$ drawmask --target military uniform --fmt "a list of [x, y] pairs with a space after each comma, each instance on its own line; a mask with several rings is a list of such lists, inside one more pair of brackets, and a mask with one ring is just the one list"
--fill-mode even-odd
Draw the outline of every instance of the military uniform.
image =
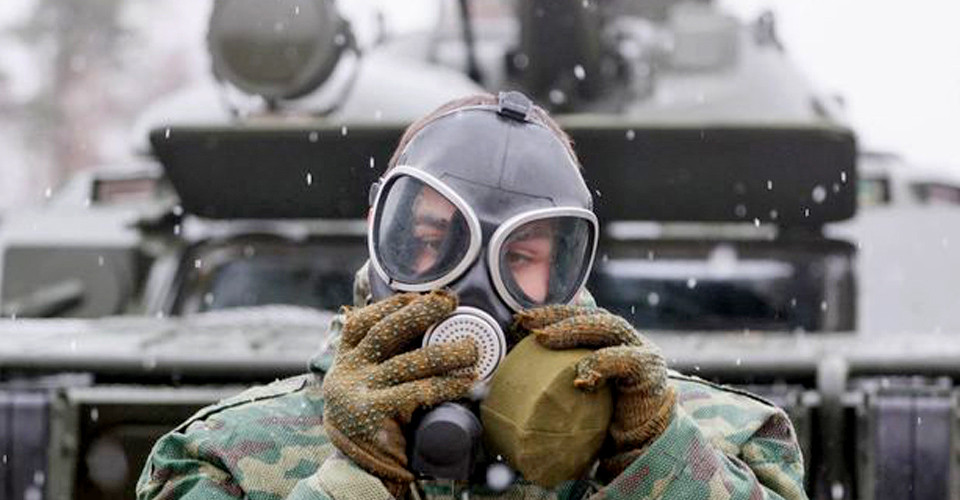
[[[385, 174], [371, 187], [370, 266], [357, 273], [354, 308], [335, 321], [328, 336], [330, 346], [310, 363], [310, 373], [249, 391], [205, 409], [157, 442], [140, 478], [137, 495], [143, 499], [319, 499], [390, 498], [390, 491], [428, 498], [462, 498], [464, 493], [480, 498], [804, 498], [802, 460], [790, 422], [783, 411], [755, 397], [669, 372], [661, 353], [622, 318], [595, 307], [583, 288], [593, 263], [600, 234], [592, 199], [569, 139], [541, 108], [519, 92], [503, 92], [498, 96], [478, 95], [451, 102], [408, 127]], [[477, 486], [445, 481], [416, 482], [407, 467], [402, 429], [417, 408], [468, 395], [478, 373], [457, 370], [479, 365], [481, 345], [498, 355], [510, 344], [506, 335], [531, 336], [545, 349], [595, 348], [577, 362], [574, 385], [588, 390], [609, 381], [613, 384], [613, 415], [605, 431], [611, 453], [602, 453], [595, 477], [614, 478], [603, 484], [593, 477], [564, 482], [551, 491], [521, 480], [498, 494]], [[455, 335], [462, 321], [473, 339], [455, 339], [403, 352], [432, 326]], [[571, 453], [591, 453], [571, 444]], [[342, 349], [333, 356], [342, 333]]]
[[[310, 373], [249, 390], [202, 410], [157, 442], [140, 478], [137, 490], [139, 499], [355, 499], [392, 498], [379, 479], [365, 472], [336, 450], [327, 437], [322, 424], [323, 407], [322, 390], [323, 375], [331, 365], [341, 322], [339, 317], [331, 325], [330, 346], [310, 361]], [[469, 493], [476, 498], [533, 499], [625, 498], [806, 499], [803, 487], [803, 461], [792, 425], [783, 410], [753, 395], [671, 372], [670, 383], [677, 393], [677, 409], [666, 431], [620, 475], [605, 486], [592, 479], [565, 482], [552, 491], [521, 481], [498, 495], [474, 486]], [[418, 494], [430, 499], [457, 499], [468, 486], [448, 481], [420, 481]], [[360, 269], [355, 290], [355, 303], [362, 304], [369, 300], [366, 269]], [[586, 293], [578, 302], [588, 304], [593, 301]]]
[[[312, 373], [255, 388], [203, 410], [157, 442], [138, 483], [139, 499], [310, 499], [391, 498], [378, 479], [361, 470], [337, 452], [325, 435], [322, 425], [322, 358], [311, 363]], [[670, 379], [678, 394], [678, 410], [669, 428], [622, 474], [606, 486], [590, 481], [567, 482], [551, 492], [530, 484], [517, 484], [498, 496], [475, 488], [471, 495], [478, 498], [573, 499], [596, 494], [592, 498], [767, 498], [804, 499], [802, 459], [792, 426], [783, 411], [751, 395], [710, 384], [702, 380], [675, 374]], [[461, 485], [448, 482], [421, 482], [426, 499], [459, 498]]]

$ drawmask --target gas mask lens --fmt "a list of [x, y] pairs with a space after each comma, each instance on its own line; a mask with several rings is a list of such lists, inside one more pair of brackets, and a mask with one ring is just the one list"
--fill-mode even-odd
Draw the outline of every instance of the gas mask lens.
[[[438, 179], [411, 167], [397, 166], [385, 180], [376, 195], [370, 242], [371, 261], [379, 274], [393, 290], [420, 292], [448, 285], [462, 277], [476, 263], [484, 240], [480, 220], [461, 195]], [[490, 236], [484, 261], [490, 281], [469, 286], [493, 286], [503, 304], [514, 310], [549, 304], [569, 303], [583, 285], [595, 254], [598, 225], [595, 215], [587, 209], [575, 207], [551, 207], [526, 210], [499, 223], [488, 221], [489, 225], [496, 228]]]
[[[403, 175], [397, 177], [384, 187], [386, 191], [382, 197], [374, 217], [373, 248], [380, 265], [395, 284], [437, 286], [452, 278], [459, 265], [466, 261], [471, 250], [472, 236], [467, 220], [462, 211], [452, 199], [417, 178]], [[410, 287], [414, 292], [419, 288]]]
[[505, 224], [499, 236], [494, 238], [493, 249], [497, 258], [491, 265], [495, 272], [495, 281], [505, 299], [516, 308], [526, 308], [555, 303], [568, 303], [581, 288], [593, 256], [596, 225], [592, 217], [581, 215], [548, 215], [512, 225]]

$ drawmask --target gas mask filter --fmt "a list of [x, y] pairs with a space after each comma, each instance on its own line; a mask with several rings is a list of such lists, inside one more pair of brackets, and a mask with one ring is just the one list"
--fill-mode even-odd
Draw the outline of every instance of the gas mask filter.
[[550, 488], [566, 480], [585, 477], [600, 451], [613, 411], [613, 401], [610, 387], [604, 386], [594, 392], [585, 392], [574, 387], [577, 361], [593, 352], [585, 349], [556, 351], [540, 346], [533, 337], [527, 337], [511, 350], [491, 380], [488, 393], [479, 406], [486, 447], [490, 454], [502, 456], [506, 463], [517, 469], [529, 481]]

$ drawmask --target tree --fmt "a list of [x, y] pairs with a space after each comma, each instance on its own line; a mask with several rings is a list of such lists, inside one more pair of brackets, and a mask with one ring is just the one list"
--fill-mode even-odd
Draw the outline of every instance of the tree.
[[53, 184], [76, 170], [96, 162], [96, 148], [91, 146], [103, 121], [112, 108], [109, 74], [117, 72], [123, 65], [124, 42], [132, 38], [121, 22], [123, 9], [128, 2], [121, 0], [37, 0], [32, 13], [23, 24], [14, 28], [16, 35], [35, 49], [37, 63], [46, 69], [43, 87], [22, 109], [21, 121], [24, 125], [28, 146], [44, 152], [47, 164], [46, 181]]

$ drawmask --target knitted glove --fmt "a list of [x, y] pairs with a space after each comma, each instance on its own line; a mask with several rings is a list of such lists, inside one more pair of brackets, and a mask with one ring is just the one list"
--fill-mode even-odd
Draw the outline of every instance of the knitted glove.
[[587, 348], [600, 348], [578, 363], [575, 386], [583, 390], [593, 390], [609, 379], [615, 384], [615, 407], [609, 433], [611, 438], [601, 455], [601, 471], [610, 478], [619, 474], [642, 453], [644, 447], [661, 435], [670, 423], [675, 405], [675, 391], [667, 382], [667, 367], [659, 349], [634, 329], [626, 320], [602, 309], [562, 305], [554, 305], [523, 311], [516, 315], [513, 327], [516, 337], [532, 333], [540, 344], [552, 349]]
[[414, 477], [407, 467], [406, 442], [402, 429], [409, 422], [415, 410], [463, 397], [468, 394], [476, 378], [472, 370], [478, 359], [477, 346], [470, 340], [433, 345], [406, 352], [419, 341], [428, 327], [444, 318], [457, 307], [458, 300], [449, 292], [432, 292], [426, 295], [400, 294], [360, 309], [344, 308], [345, 317], [338, 354], [331, 369], [324, 379], [324, 427], [333, 444], [362, 468], [381, 479], [395, 497], [400, 497]]

